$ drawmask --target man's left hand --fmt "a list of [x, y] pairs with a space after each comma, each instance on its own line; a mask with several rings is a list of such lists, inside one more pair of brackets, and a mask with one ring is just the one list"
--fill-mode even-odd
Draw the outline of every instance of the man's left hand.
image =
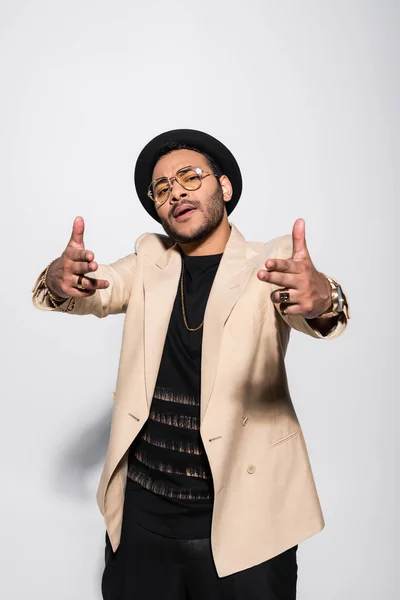
[[[295, 221], [292, 234], [293, 242], [293, 250], [291, 259], [268, 259], [265, 264], [266, 270], [262, 269], [256, 274], [260, 280], [280, 286], [282, 290], [275, 290], [271, 295], [271, 300], [280, 306], [281, 313], [289, 315], [301, 315], [308, 319], [318, 318], [322, 314], [330, 309], [332, 305], [330, 284], [324, 275], [316, 270], [311, 260], [305, 240], [305, 221], [300, 218]], [[291, 299], [287, 302], [281, 303], [279, 296], [280, 291], [289, 292]]]

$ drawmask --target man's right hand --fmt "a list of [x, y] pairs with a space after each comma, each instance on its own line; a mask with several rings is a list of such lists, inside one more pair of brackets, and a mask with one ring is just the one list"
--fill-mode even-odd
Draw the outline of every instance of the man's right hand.
[[[109, 286], [109, 282], [105, 280], [90, 278], [86, 274], [97, 270], [98, 265], [94, 260], [94, 252], [85, 249], [83, 237], [84, 233], [85, 224], [82, 217], [76, 217], [74, 221], [71, 237], [66, 248], [59, 259], [53, 262], [50, 267], [47, 274], [47, 284], [51, 291], [61, 298], [80, 297], [85, 297], [94, 295], [97, 289], [104, 289]], [[78, 276], [82, 276], [82, 284], [85, 288], [84, 290], [77, 288]]]

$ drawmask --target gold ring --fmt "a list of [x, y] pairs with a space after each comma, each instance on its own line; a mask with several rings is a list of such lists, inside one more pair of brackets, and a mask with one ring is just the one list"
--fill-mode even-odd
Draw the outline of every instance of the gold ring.
[[81, 275], [79, 275], [78, 278], [77, 286], [79, 290], [80, 289], [84, 290], [86, 289], [82, 284], [83, 276]]

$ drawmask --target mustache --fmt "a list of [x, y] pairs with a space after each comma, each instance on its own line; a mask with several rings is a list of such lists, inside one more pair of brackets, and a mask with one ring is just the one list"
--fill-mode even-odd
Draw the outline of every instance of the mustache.
[[201, 202], [197, 201], [186, 200], [182, 202], [181, 203], [174, 206], [172, 208], [169, 212], [168, 217], [170, 218], [174, 216], [176, 210], [177, 210], [182, 206], [191, 206], [194, 208], [200, 208], [200, 203]]

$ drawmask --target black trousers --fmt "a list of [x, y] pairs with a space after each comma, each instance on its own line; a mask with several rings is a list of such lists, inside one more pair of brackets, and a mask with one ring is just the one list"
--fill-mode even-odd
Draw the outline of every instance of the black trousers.
[[169, 538], [149, 531], [125, 519], [123, 523], [121, 541], [117, 551], [113, 552], [106, 534], [106, 561], [102, 581], [103, 600], [175, 600], [295, 600], [296, 596], [297, 571], [296, 546], [269, 560], [253, 567], [219, 579], [214, 565], [209, 538], [189, 540]]

